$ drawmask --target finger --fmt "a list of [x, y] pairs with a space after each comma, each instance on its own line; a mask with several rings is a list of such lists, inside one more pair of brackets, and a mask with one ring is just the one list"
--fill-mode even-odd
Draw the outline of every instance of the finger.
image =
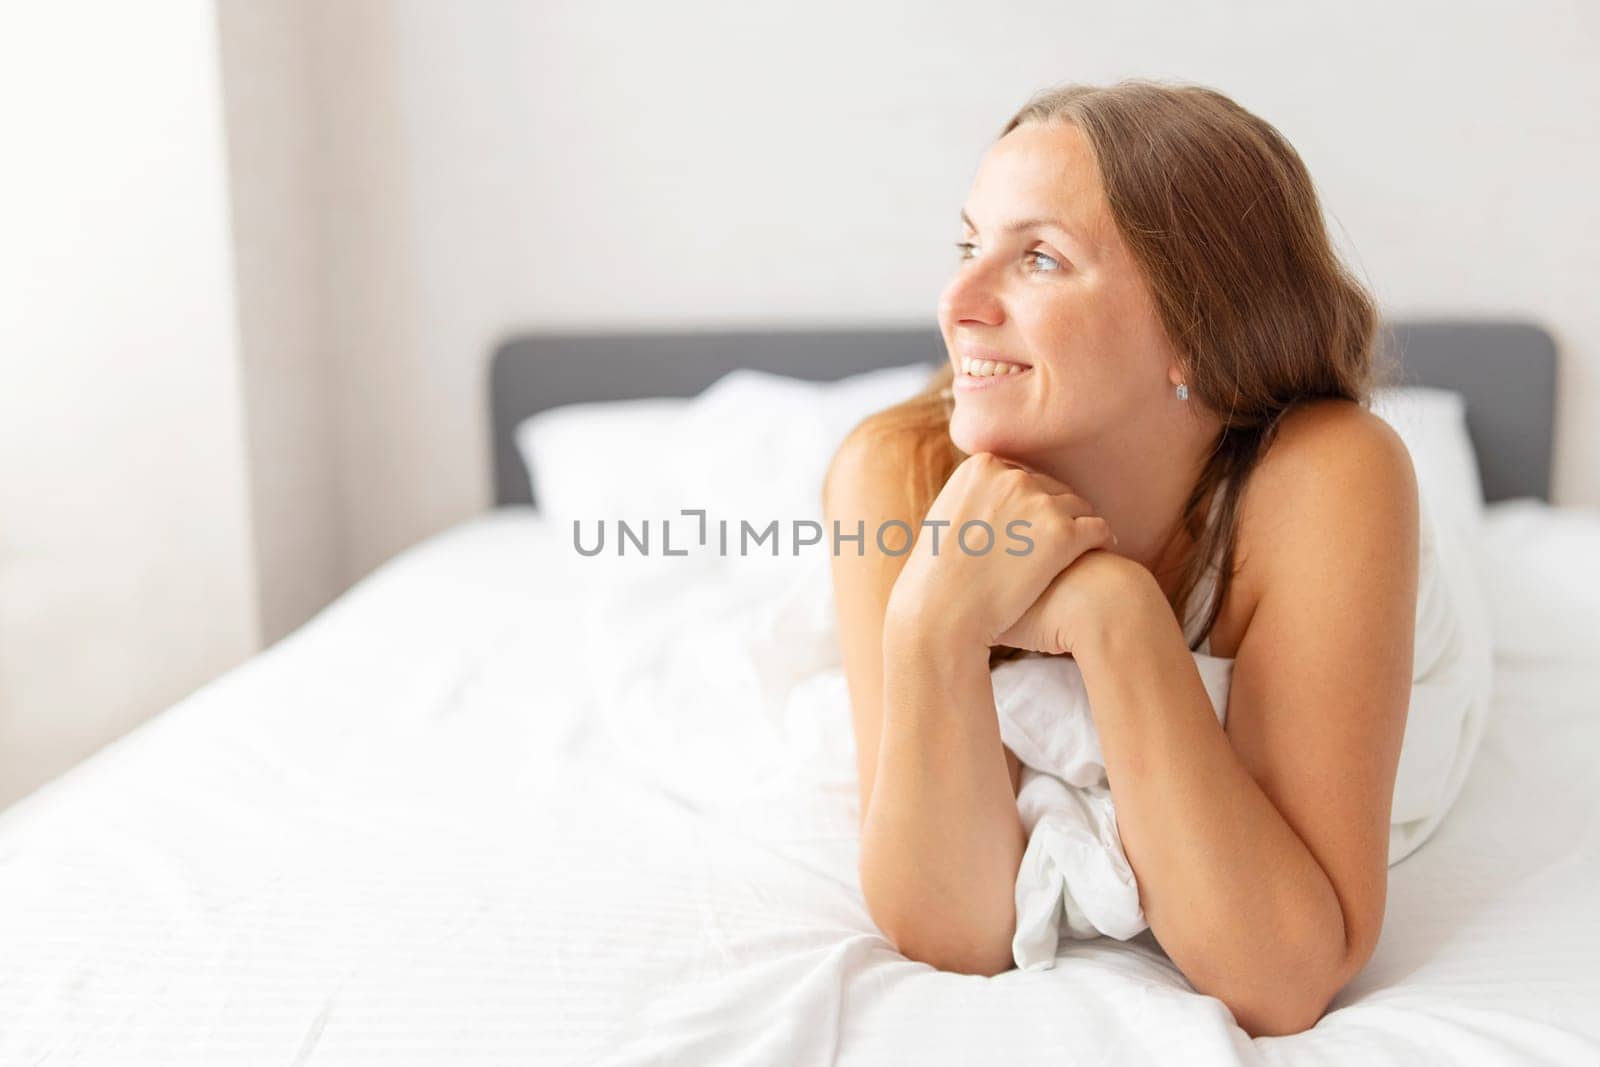
[[1098, 513], [1091, 503], [1069, 489], [1065, 492], [1051, 494], [1051, 505], [1068, 518], [1075, 519], [1096, 516]]
[[1086, 515], [1073, 520], [1078, 528], [1088, 530], [1094, 546], [1108, 549], [1117, 544], [1118, 540], [1107, 521], [1102, 517], [1095, 515]]

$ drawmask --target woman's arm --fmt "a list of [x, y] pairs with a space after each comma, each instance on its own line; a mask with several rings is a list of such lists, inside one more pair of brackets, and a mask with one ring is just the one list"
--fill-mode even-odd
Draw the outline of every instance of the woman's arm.
[[1307, 1029], [1325, 1008], [1334, 974], [1343, 963], [1344, 935], [1338, 899], [1324, 871], [1238, 759], [1219, 723], [1172, 610], [1149, 572], [1130, 562], [1126, 581], [1116, 596], [1121, 607], [1097, 638], [1076, 640], [1074, 647], [1094, 714], [1115, 806], [1119, 835], [1138, 882], [1141, 904], [1154, 935], [1198, 992], [1218, 997], [1251, 1036], [1281, 1035]]
[[1011, 944], [1015, 930], [1014, 885], [1026, 842], [999, 732], [985, 646], [962, 647], [915, 620], [889, 620], [885, 628], [882, 738], [877, 761], [877, 786], [862, 828], [862, 887], [875, 921], [905, 955], [949, 971], [992, 976], [1013, 966]]
[[[832, 559], [836, 614], [855, 732], [862, 833], [860, 872], [864, 897], [874, 921], [904, 955], [949, 970], [993, 975], [1011, 967], [1015, 877], [1024, 841], [1015, 799], [1021, 764], [1000, 743], [986, 648], [951, 650], [915, 627], [885, 626], [890, 594], [908, 556], [884, 553], [875, 542], [881, 523], [898, 518], [915, 531], [919, 522], [904, 486], [909, 456], [889, 438], [859, 432], [847, 440], [831, 464], [824, 493], [829, 545], [836, 520], [844, 536], [864, 530], [861, 553], [848, 541]], [[904, 531], [894, 528], [884, 535], [889, 550], [899, 550]]]
[[1219, 725], [1173, 613], [1150, 573], [1132, 562], [1103, 568], [1071, 642], [1088, 690], [1115, 803], [1118, 827], [1152, 932], [1196, 989], [1226, 1002], [1241, 1027], [1254, 1036], [1294, 1033], [1312, 1026], [1334, 996], [1369, 960], [1381, 929], [1387, 873], [1388, 820], [1410, 692], [1417, 580], [1418, 518], [1415, 481], [1404, 446], [1389, 428], [1301, 421], [1253, 476], [1258, 501], [1272, 501], [1272, 519], [1256, 526], [1255, 581], [1262, 590], [1236, 656], [1225, 732]]
[[[916, 533], [922, 520], [904, 489], [908, 457], [889, 438], [858, 433], [849, 439], [831, 466], [824, 494], [830, 536], [835, 522], [843, 535], [864, 529], [862, 552], [849, 545], [832, 560], [837, 614], [855, 728], [862, 809], [861, 887], [874, 920], [906, 956], [949, 970], [990, 975], [1012, 966], [1015, 877], [1026, 841], [1015, 801], [1021, 764], [1001, 745], [984, 638], [996, 615], [1022, 610], [1068, 557], [1110, 537], [1102, 520], [1074, 518], [1087, 512], [1083, 502], [1041, 476], [1006, 470], [994, 457], [974, 457], [952, 477], [934, 508], [940, 512], [1028, 517], [1052, 547], [1036, 555], [972, 565], [968, 559], [932, 564], [918, 539], [920, 573], [903, 589], [906, 555], [891, 556], [876, 545], [876, 532], [885, 521], [898, 518]], [[904, 530], [891, 530], [885, 538], [890, 551], [903, 547]], [[944, 551], [956, 552], [947, 534]]]
[[[885, 553], [875, 543], [875, 533], [881, 523], [897, 518], [915, 532], [919, 519], [906, 488], [905, 472], [911, 460], [910, 450], [890, 437], [858, 429], [845, 441], [830, 464], [824, 488], [825, 542], [831, 547], [835, 520], [844, 536], [854, 536], [858, 522], [864, 533], [861, 553], [851, 541], [831, 561], [836, 619], [851, 705], [858, 775], [859, 814], [864, 825], [877, 772], [882, 719], [884, 675], [884, 619], [892, 590], [907, 557]], [[1014, 797], [1020, 778], [1020, 762], [1008, 750], [1004, 750]], [[893, 528], [884, 538], [892, 551], [901, 547], [902, 532]]]

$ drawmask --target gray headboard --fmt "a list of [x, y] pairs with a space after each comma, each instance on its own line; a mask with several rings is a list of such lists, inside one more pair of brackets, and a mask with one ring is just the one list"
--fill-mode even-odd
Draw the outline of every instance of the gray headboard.
[[[695, 395], [733, 368], [748, 367], [810, 380], [831, 380], [863, 371], [924, 361], [933, 366], [947, 358], [940, 332], [930, 327], [662, 333], [528, 334], [508, 338], [493, 351], [490, 386], [496, 505], [532, 503], [532, 486], [514, 444], [514, 428], [530, 414], [565, 403]], [[1539, 326], [1524, 322], [1437, 319], [1386, 322], [1385, 347], [1400, 358], [1402, 384], [1450, 389], [1465, 396], [1468, 424], [1488, 502], [1529, 496], [1548, 501], [1556, 382], [1556, 350], [1551, 336]]]

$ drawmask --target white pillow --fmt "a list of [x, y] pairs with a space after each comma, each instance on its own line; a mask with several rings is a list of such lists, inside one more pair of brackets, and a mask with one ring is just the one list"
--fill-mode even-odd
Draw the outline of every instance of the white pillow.
[[1556, 507], [1534, 497], [1496, 502], [1487, 509], [1481, 551], [1481, 569], [1491, 605], [1496, 653], [1503, 659], [1526, 664], [1552, 662], [1589, 666], [1600, 663], [1600, 508]]
[[1411, 454], [1420, 492], [1427, 494], [1438, 518], [1463, 532], [1469, 542], [1475, 541], [1482, 525], [1485, 505], [1478, 462], [1465, 424], [1465, 399], [1459, 392], [1423, 386], [1383, 387], [1374, 391], [1371, 410], [1395, 427]]
[[[845, 435], [858, 421], [919, 391], [937, 365], [913, 364], [861, 373], [832, 382], [812, 382], [752, 369], [730, 371], [695, 398], [652, 398], [562, 405], [524, 419], [515, 432], [516, 444], [528, 470], [540, 512], [561, 518], [642, 520], [676, 516], [681, 508], [715, 507], [734, 523], [820, 517], [820, 484], [827, 463]], [[1465, 425], [1465, 401], [1458, 392], [1407, 385], [1375, 390], [1371, 410], [1394, 426], [1411, 453], [1418, 480], [1442, 518], [1474, 534], [1482, 524], [1484, 505], [1477, 462]]]
[[[652, 520], [651, 553], [657, 552], [660, 521], [673, 520], [673, 550], [685, 546], [678, 535], [695, 521], [681, 516], [682, 509], [705, 508], [709, 526], [708, 551], [719, 551], [717, 521], [728, 520], [728, 556], [737, 555], [741, 518], [759, 532], [775, 519], [779, 522], [780, 554], [792, 555], [794, 520], [821, 521], [821, 484], [828, 463], [849, 430], [862, 419], [918, 392], [938, 367], [932, 362], [867, 371], [831, 382], [813, 382], [747, 368], [731, 371], [694, 398], [662, 398], [564, 405], [530, 416], [515, 429], [515, 441], [530, 475], [539, 512], [561, 520], [580, 519], [587, 533], [597, 519]], [[770, 538], [751, 553], [771, 554]]]
[[[745, 368], [724, 376], [698, 398], [683, 427], [686, 461], [702, 473], [685, 493], [698, 501], [683, 506], [705, 506], [712, 516], [729, 519], [730, 543], [741, 518], [760, 531], [775, 519], [780, 523], [781, 552], [792, 552], [794, 520], [822, 521], [821, 490], [827, 466], [849, 430], [863, 419], [912, 395], [924, 386], [935, 368], [926, 363], [865, 372], [832, 382], [809, 382]], [[770, 556], [770, 546], [759, 549]]]
[[670, 442], [692, 400], [688, 398], [644, 398], [631, 400], [569, 404], [548, 409], [522, 421], [513, 432], [517, 448], [528, 471], [537, 510], [565, 524], [572, 519], [583, 520], [586, 533], [593, 531], [592, 523], [603, 518], [609, 525], [618, 519], [639, 520], [658, 517], [668, 502], [677, 500], [679, 474]]

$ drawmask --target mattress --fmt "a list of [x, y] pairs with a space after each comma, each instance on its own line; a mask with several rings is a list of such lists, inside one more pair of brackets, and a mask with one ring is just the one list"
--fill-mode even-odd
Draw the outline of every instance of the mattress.
[[[849, 756], [848, 707], [787, 727], [806, 756], [781, 770], [686, 721], [623, 737], [610, 702], [650, 613], [607, 619], [627, 566], [575, 554], [570, 531], [525, 508], [502, 508], [452, 528], [390, 561], [299, 630], [0, 814], [0, 1063], [167, 1064], [786, 1064], [1157, 1063], [1600, 1063], [1600, 921], [1590, 903], [1599, 875], [1600, 660], [1563, 619], [1566, 644], [1550, 648], [1509, 632], [1497, 664], [1493, 713], [1463, 792], [1432, 840], [1391, 870], [1385, 926], [1375, 957], [1311, 1031], [1251, 1040], [1217, 999], [1195, 993], [1150, 936], [1065, 943], [1054, 970], [983, 977], [946, 973], [902, 957], [873, 927], [859, 890], [855, 783], [846, 776], [810, 773]], [[1527, 502], [1488, 517], [1500, 551], [1530, 554], [1493, 587], [1498, 618], [1547, 619], [1564, 575], [1597, 585], [1591, 538], [1537, 536], [1571, 517]], [[739, 670], [740, 647], [686, 606], [685, 626], [706, 626], [702, 671]], [[705, 757], [674, 780], [641, 764], [659, 743]], [[726, 804], [705, 801], [707, 774], [739, 786]], [[639, 563], [637, 581], [681, 561]]]

